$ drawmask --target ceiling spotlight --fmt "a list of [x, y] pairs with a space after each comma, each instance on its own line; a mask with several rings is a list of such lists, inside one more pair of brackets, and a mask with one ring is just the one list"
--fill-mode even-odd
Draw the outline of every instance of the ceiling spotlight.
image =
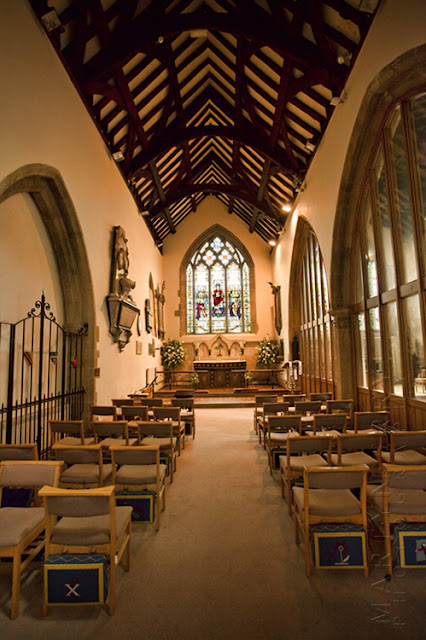
[[315, 146], [312, 142], [308, 140], [305, 145], [306, 150], [310, 151], [314, 151], [316, 147]]
[[272, 247], [275, 247], [276, 245], [277, 244], [275, 240], [271, 240], [267, 243]]
[[55, 10], [53, 9], [41, 16], [41, 20], [47, 32], [51, 32], [60, 27], [63, 32], [63, 28], [60, 20]]
[[286, 203], [282, 206], [282, 210], [285, 212], [290, 212], [292, 208], [292, 205], [290, 203]]
[[159, 44], [163, 44], [164, 42], [164, 37], [161, 35], [160, 34], [157, 38], [157, 43]]
[[337, 63], [340, 65], [345, 65], [349, 66], [352, 58], [352, 54], [350, 52], [346, 52], [339, 55], [338, 55], [337, 59]]
[[117, 162], [121, 162], [124, 160], [124, 156], [121, 150], [117, 151], [112, 154], [113, 159]]

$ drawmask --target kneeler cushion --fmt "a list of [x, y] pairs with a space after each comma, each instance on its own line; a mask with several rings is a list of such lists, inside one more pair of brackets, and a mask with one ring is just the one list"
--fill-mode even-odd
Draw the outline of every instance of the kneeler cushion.
[[45, 576], [44, 587], [47, 596], [46, 600], [48, 605], [55, 605], [102, 604], [106, 601], [108, 589], [107, 570], [107, 560], [105, 555], [99, 554], [62, 554], [50, 556], [45, 562], [44, 568]]

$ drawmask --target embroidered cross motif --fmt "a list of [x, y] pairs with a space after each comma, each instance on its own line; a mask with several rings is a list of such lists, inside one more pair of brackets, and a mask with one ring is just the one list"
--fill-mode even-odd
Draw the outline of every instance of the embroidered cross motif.
[[66, 592], [66, 597], [72, 597], [70, 596], [76, 597], [80, 597], [80, 595], [77, 591], [77, 589], [80, 585], [76, 578], [72, 578], [70, 582], [72, 583], [70, 584], [65, 584], [65, 585], [69, 590], [67, 594]]

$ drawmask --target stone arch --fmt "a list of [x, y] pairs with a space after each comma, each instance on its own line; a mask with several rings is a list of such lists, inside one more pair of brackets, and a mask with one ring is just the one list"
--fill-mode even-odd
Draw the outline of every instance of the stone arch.
[[304, 217], [300, 216], [297, 223], [291, 262], [288, 305], [289, 311], [289, 346], [295, 336], [299, 338], [300, 327], [301, 323], [300, 310], [300, 289], [302, 274], [302, 269], [305, 245], [309, 234], [314, 232], [310, 224]]
[[230, 231], [221, 225], [215, 224], [204, 231], [190, 246], [183, 257], [180, 268], [180, 335], [186, 335], [186, 269], [191, 258], [195, 251], [214, 234], [219, 234], [223, 236], [233, 244], [241, 253], [245, 259], [249, 268], [250, 280], [251, 327], [251, 333], [256, 333], [258, 329], [256, 315], [256, 292], [254, 263], [250, 254], [242, 242]]
[[65, 329], [78, 330], [84, 323], [88, 323], [88, 332], [83, 359], [83, 384], [85, 391], [85, 417], [88, 417], [88, 408], [94, 401], [95, 331], [95, 310], [93, 289], [88, 258], [82, 232], [74, 206], [60, 173], [52, 167], [41, 164], [30, 164], [22, 167], [8, 175], [0, 184], [0, 203], [17, 194], [26, 193], [33, 199], [44, 225], [55, 257], [63, 301]]

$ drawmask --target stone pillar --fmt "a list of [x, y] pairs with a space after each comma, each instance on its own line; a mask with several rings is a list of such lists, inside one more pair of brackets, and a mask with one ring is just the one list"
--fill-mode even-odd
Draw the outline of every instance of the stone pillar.
[[333, 320], [333, 362], [335, 382], [335, 393], [336, 399], [355, 399], [355, 391], [353, 371], [354, 356], [353, 349], [351, 319], [351, 310], [348, 306], [331, 310], [330, 313]]

